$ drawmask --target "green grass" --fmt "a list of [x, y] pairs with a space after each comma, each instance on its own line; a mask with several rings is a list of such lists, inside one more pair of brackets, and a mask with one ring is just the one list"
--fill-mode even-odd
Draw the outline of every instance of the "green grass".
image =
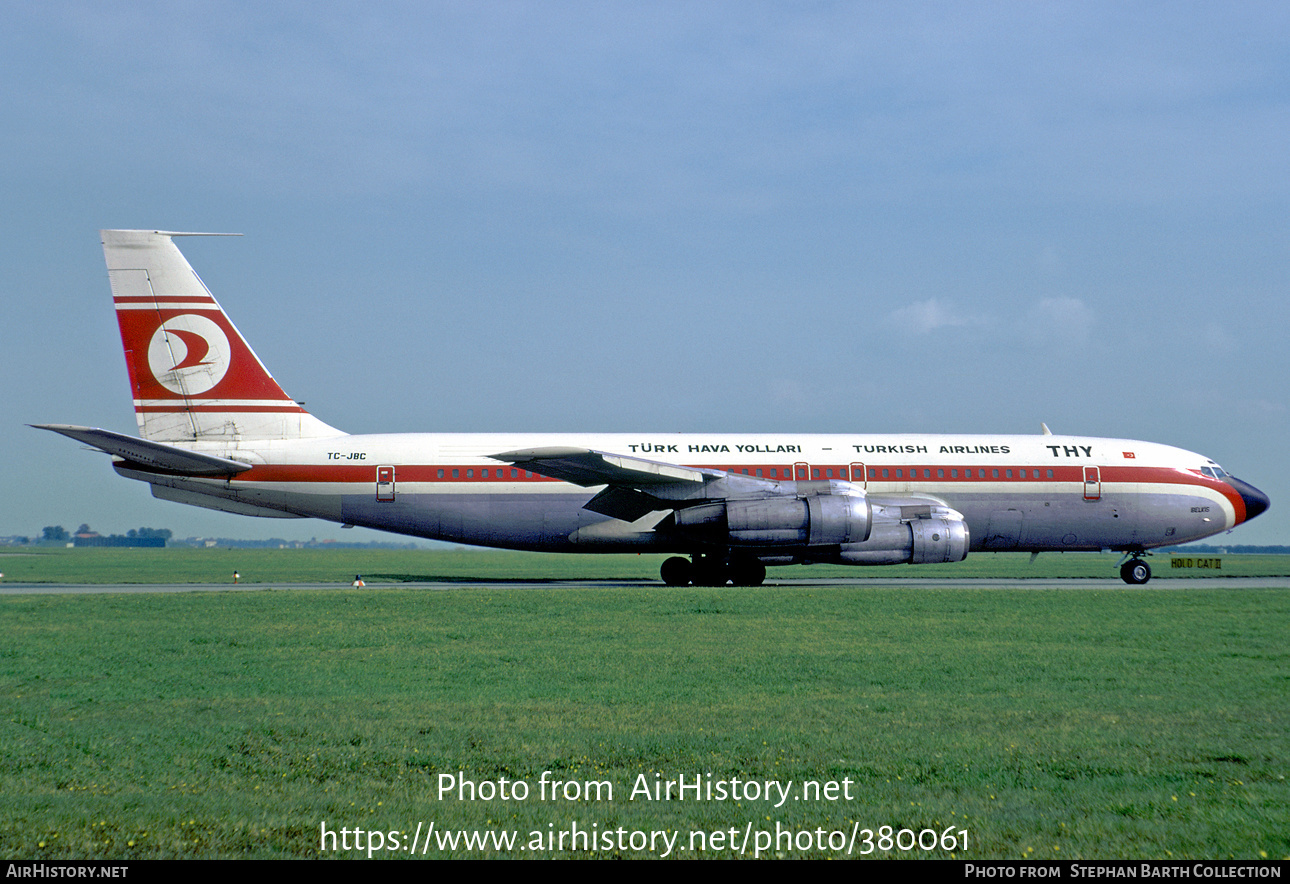
[[[229, 584], [236, 569], [244, 583], [349, 583], [357, 573], [367, 582], [443, 582], [605, 580], [657, 580], [663, 555], [573, 555], [461, 549], [455, 550], [102, 549], [34, 548], [20, 554], [0, 554], [0, 569], [6, 583], [128, 584], [171, 583]], [[1058, 553], [1040, 555], [1033, 565], [1026, 553], [983, 553], [970, 555], [964, 562], [945, 565], [863, 567], [818, 565], [769, 568], [768, 580], [849, 578], [885, 581], [906, 578], [975, 577], [998, 578], [1054, 577], [1118, 579], [1118, 554]], [[1170, 569], [1170, 556], [1162, 553], [1149, 559], [1156, 576], [1290, 576], [1290, 555], [1221, 555], [1222, 569]]]
[[[0, 597], [0, 853], [7, 857], [310, 857], [318, 855], [319, 826], [411, 831], [419, 820], [450, 828], [550, 831], [554, 827], [707, 830], [753, 825], [850, 830], [852, 825], [969, 830], [967, 857], [1136, 858], [1286, 857], [1290, 852], [1290, 651], [1290, 589], [1209, 590], [1201, 583], [1173, 593], [1132, 588], [946, 589], [871, 586], [664, 590], [653, 586], [511, 588], [504, 585], [243, 592]], [[851, 801], [663, 803], [626, 800], [635, 777], [653, 774], [853, 782]], [[439, 773], [536, 781], [546, 769], [563, 779], [609, 780], [617, 790], [613, 802], [471, 802], [437, 798]]]

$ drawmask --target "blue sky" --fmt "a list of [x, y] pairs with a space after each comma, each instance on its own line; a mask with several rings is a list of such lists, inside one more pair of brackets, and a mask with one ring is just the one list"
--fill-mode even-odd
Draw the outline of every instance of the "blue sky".
[[120, 532], [147, 524], [185, 535], [341, 537], [329, 523], [239, 518], [152, 500], [145, 486], [117, 478], [103, 457], [24, 425], [60, 421], [135, 432], [97, 229], [119, 227], [243, 232], [243, 239], [184, 240], [183, 250], [285, 388], [327, 422], [350, 431], [552, 431], [1037, 432], [1041, 420], [1060, 432], [1153, 440], [1203, 452], [1272, 495], [1273, 509], [1232, 535], [1231, 542], [1290, 543], [1290, 485], [1280, 458], [1287, 435], [1287, 284], [1290, 280], [1290, 7], [1277, 3], [1077, 3], [779, 4], [716, 3], [7, 4], [0, 39], [0, 175], [3, 181], [3, 444], [9, 463], [0, 479], [0, 534], [34, 534], [50, 523]]

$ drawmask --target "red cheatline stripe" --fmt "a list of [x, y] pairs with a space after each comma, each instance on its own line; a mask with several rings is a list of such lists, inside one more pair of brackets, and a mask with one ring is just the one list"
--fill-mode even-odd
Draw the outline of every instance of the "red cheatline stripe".
[[120, 296], [114, 297], [114, 303], [154, 303], [159, 301], [168, 303], [175, 302], [206, 303], [213, 303], [213, 298], [208, 296], [192, 295], [159, 295], [157, 296]]
[[[378, 460], [359, 464], [285, 465], [261, 465], [239, 475], [235, 481], [324, 482], [374, 482]], [[1103, 486], [1128, 483], [1160, 485], [1191, 485], [1210, 488], [1222, 493], [1243, 511], [1243, 502], [1230, 486], [1189, 472], [1168, 468], [1133, 467], [1129, 468], [1105, 468], [1101, 470]], [[459, 465], [452, 466], [404, 464], [394, 466], [398, 482], [480, 482], [511, 481], [511, 470], [518, 470], [518, 478], [525, 478], [523, 468], [504, 466]], [[935, 472], [938, 468], [946, 470], [947, 477], [927, 479], [921, 477], [922, 467], [918, 467], [921, 476], [914, 478], [868, 479], [869, 485], [878, 489], [887, 484], [902, 483], [916, 486], [973, 483], [1005, 484], [1011, 487], [1039, 482], [1083, 484], [1082, 467], [1054, 468], [1054, 477], [977, 478], [979, 468], [973, 467], [974, 478], [948, 478], [949, 467], [927, 467]], [[770, 465], [692, 465], [696, 468], [724, 470], [741, 473], [746, 468], [754, 475], [757, 468], [769, 472]], [[532, 480], [558, 481], [533, 474]], [[773, 465], [779, 472], [787, 469], [786, 465]], [[1029, 475], [1038, 468], [1026, 467]], [[966, 468], [957, 465], [952, 468], [961, 471]], [[836, 465], [831, 469], [838, 470], [844, 468]], [[474, 474], [467, 478], [468, 469]], [[488, 476], [481, 475], [486, 468]]]
[[135, 407], [136, 412], [161, 413], [193, 412], [238, 414], [243, 413], [304, 413], [305, 409], [295, 405], [238, 406], [234, 407], [219, 405], [204, 406], [199, 404], [188, 405], [182, 400], [177, 400], [175, 405], [152, 405]]
[[[1007, 485], [1010, 490], [1023, 491], [1022, 486], [1038, 482], [1083, 485], [1083, 466], [1051, 467], [999, 467], [1000, 478], [982, 478], [981, 469], [993, 471], [994, 467], [956, 466], [900, 466], [906, 471], [918, 469], [920, 476], [867, 480], [869, 489], [880, 492], [885, 484], [909, 484], [916, 493], [922, 485], [932, 491], [942, 490], [945, 486], [962, 483]], [[1233, 506], [1237, 525], [1246, 519], [1245, 502], [1231, 486], [1192, 471], [1163, 467], [1103, 467], [1100, 471], [1103, 494], [1114, 493], [1113, 485], [1130, 484], [1208, 488], [1223, 495]], [[396, 483], [439, 483], [556, 482], [561, 481], [511, 466], [399, 464], [394, 466]], [[360, 464], [290, 465], [259, 465], [232, 478], [235, 483], [266, 482], [375, 484], [379, 460]], [[770, 481], [769, 469], [784, 472], [792, 468], [786, 464], [727, 465], [687, 465], [697, 469], [711, 469], [742, 473], [746, 468], [754, 477], [756, 469], [762, 469]], [[298, 408], [244, 408], [235, 410], [224, 407], [199, 408], [194, 409], [232, 413], [256, 411], [304, 411]], [[834, 469], [842, 480], [849, 465], [812, 465], [812, 469]], [[924, 469], [945, 471], [947, 476], [927, 479], [921, 476]], [[950, 469], [961, 471], [972, 469], [973, 477], [949, 478]], [[183, 407], [168, 408], [150, 407], [151, 411], [183, 411]], [[1006, 478], [1005, 469], [1014, 470], [1014, 478]], [[1016, 475], [1022, 468], [1029, 474], [1023, 479]], [[1043, 470], [1044, 477], [1034, 476], [1035, 470]], [[1048, 468], [1055, 472], [1052, 478], [1046, 476]], [[787, 474], [778, 481], [792, 481]], [[897, 468], [889, 464], [885, 468], [893, 472]]]
[[1235, 525], [1246, 521], [1246, 511], [1244, 499], [1228, 484], [1205, 477], [1192, 471], [1163, 468], [1105, 466], [1100, 468], [1103, 484], [1109, 483], [1135, 482], [1152, 484], [1167, 481], [1153, 477], [1163, 473], [1168, 475], [1172, 484], [1194, 485], [1209, 488], [1219, 492], [1232, 504], [1235, 514]]
[[[325, 482], [362, 483], [375, 482], [377, 464], [367, 465], [274, 465], [256, 466], [240, 475], [251, 481], [278, 482]], [[523, 469], [508, 467], [487, 467], [489, 476], [481, 477], [482, 467], [400, 465], [395, 468], [395, 480], [399, 483], [452, 482], [543, 481], [552, 482], [561, 481], [533, 473], [526, 476]], [[511, 479], [510, 469], [518, 470], [517, 478]], [[473, 473], [472, 477], [465, 476], [468, 469]], [[455, 469], [458, 473], [458, 477], [452, 477]], [[439, 477], [440, 469], [444, 475]]]

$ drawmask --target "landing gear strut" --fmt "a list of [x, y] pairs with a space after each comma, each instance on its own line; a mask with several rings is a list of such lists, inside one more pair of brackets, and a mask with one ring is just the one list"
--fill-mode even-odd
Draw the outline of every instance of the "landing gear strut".
[[1121, 577], [1126, 584], [1137, 585], [1146, 584], [1151, 577], [1151, 570], [1148, 564], [1138, 554], [1121, 565], [1120, 572]]
[[693, 563], [691, 582], [697, 586], [703, 586], [724, 587], [730, 579], [728, 564], [723, 559], [709, 555], [695, 555]]
[[764, 581], [766, 573], [765, 565], [754, 557], [737, 557], [727, 561], [719, 556], [696, 554], [692, 561], [677, 556], [666, 559], [661, 568], [661, 577], [667, 586], [684, 586], [692, 583], [697, 586], [725, 586], [728, 582], [738, 586], [760, 586]]

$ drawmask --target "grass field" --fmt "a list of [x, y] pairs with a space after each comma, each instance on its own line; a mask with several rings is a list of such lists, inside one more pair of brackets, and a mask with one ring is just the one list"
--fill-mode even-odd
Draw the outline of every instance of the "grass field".
[[[172, 583], [231, 584], [233, 571], [239, 571], [243, 583], [350, 583], [360, 573], [368, 583], [605, 580], [658, 580], [662, 555], [571, 555], [466, 549], [425, 551], [407, 550], [152, 549], [36, 548], [17, 554], [0, 554], [0, 570], [6, 583], [127, 584]], [[1026, 553], [974, 554], [962, 562], [942, 565], [863, 567], [815, 565], [769, 568], [768, 581], [844, 578], [888, 581], [909, 578], [1118, 578], [1119, 554], [1042, 554], [1033, 564]], [[1290, 576], [1290, 555], [1222, 555], [1220, 569], [1171, 569], [1168, 553], [1148, 558], [1156, 576], [1205, 578], [1215, 576]]]
[[[1290, 855], [1290, 589], [1174, 590], [1081, 586], [1053, 590], [903, 588], [879, 581], [869, 585], [666, 590], [658, 586], [553, 586], [521, 589], [475, 582], [428, 590], [391, 585], [317, 591], [0, 597], [0, 791], [0, 853], [7, 857], [315, 857], [322, 825], [411, 834], [419, 822], [444, 830], [516, 830], [521, 842], [568, 828], [680, 832], [680, 857], [695, 831], [852, 832], [853, 827], [968, 832], [952, 853], [967, 858], [1281, 858]], [[850, 799], [655, 802], [628, 797], [639, 776], [652, 785], [656, 776], [718, 779], [849, 782]], [[564, 579], [570, 574], [515, 572], [552, 559], [515, 554], [370, 552], [373, 573], [452, 577]], [[190, 580], [208, 581], [196, 563], [244, 574], [304, 551], [210, 551], [158, 559]], [[523, 781], [534, 791], [526, 800], [471, 801], [438, 794], [440, 775], [460, 772], [476, 782]], [[612, 783], [613, 800], [540, 800], [536, 794], [544, 770], [561, 781]], [[609, 577], [654, 577], [654, 561], [635, 557], [585, 558]], [[620, 851], [500, 851], [513, 856], [658, 855], [629, 846]], [[835, 856], [830, 848], [782, 841], [768, 855]], [[499, 850], [457, 847], [427, 856], [494, 856]], [[286, 560], [320, 569], [327, 552]], [[893, 848], [878, 856], [948, 856]], [[27, 580], [54, 578], [37, 563]], [[8, 582], [19, 557], [2, 559]]]

